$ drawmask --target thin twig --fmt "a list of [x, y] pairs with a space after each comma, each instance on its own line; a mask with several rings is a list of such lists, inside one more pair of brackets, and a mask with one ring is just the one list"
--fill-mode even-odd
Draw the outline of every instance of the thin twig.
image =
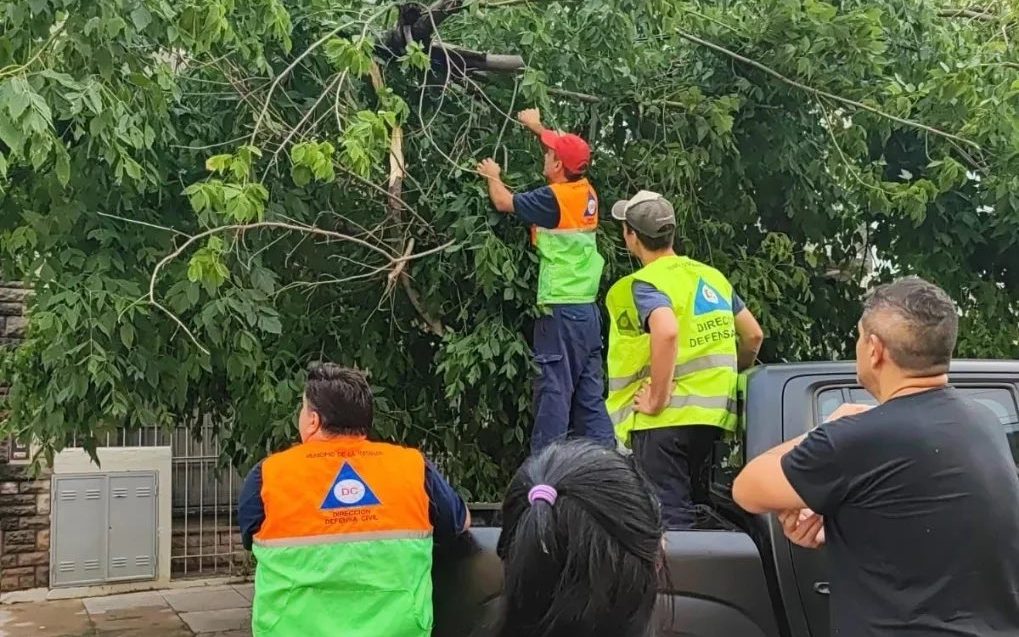
[[549, 87], [546, 91], [550, 94], [565, 97], [587, 103], [599, 103], [603, 101], [600, 97], [593, 95], [563, 89], [554, 87]]
[[536, 0], [498, 0], [500, 1], [486, 2], [479, 3], [478, 6], [484, 8], [493, 8], [510, 6], [522, 4], [530, 4]]
[[937, 15], [940, 17], [955, 18], [965, 18], [982, 21], [991, 22], [997, 22], [1000, 18], [994, 14], [968, 9], [950, 9], [946, 8], [938, 11]]
[[812, 87], [790, 78], [761, 63], [736, 53], [726, 48], [677, 29], [676, 34], [689, 41], [724, 54], [735, 60], [753, 67], [795, 88], [870, 112], [904, 125], [920, 129], [939, 136], [965, 144], [980, 150], [980, 145], [972, 140], [940, 130], [913, 120], [901, 118], [854, 100]]
[[172, 233], [179, 236], [186, 237], [191, 237], [186, 233], [173, 228], [152, 223], [102, 212], [97, 212], [98, 215], [109, 218], [148, 227]]
[[388, 258], [392, 258], [388, 253], [377, 246], [351, 236], [321, 229], [277, 222], [260, 222], [251, 224], [235, 224], [213, 228], [192, 236], [175, 250], [162, 259], [151, 273], [148, 297], [149, 303], [169, 316], [183, 329], [193, 343], [207, 356], [210, 352], [201, 344], [191, 330], [175, 315], [156, 300], [155, 288], [159, 273], [166, 265], [181, 254], [189, 247], [196, 242], [211, 235], [232, 230], [242, 231], [270, 227], [322, 235], [332, 238], [353, 241], [380, 253]]
[[264, 182], [271, 168], [276, 165], [279, 155], [299, 131], [334, 87], [339, 91], [339, 85], [343, 82], [348, 72], [344, 71], [343, 73], [334, 78], [294, 127], [289, 132], [274, 152], [263, 173], [261, 181]]
[[388, 263], [382, 269], [394, 268], [403, 262], [421, 258], [445, 250], [454, 244], [456, 240], [451, 240], [440, 246], [415, 254], [405, 254], [401, 256], [394, 256], [379, 247], [355, 237], [341, 233], [308, 226], [279, 222], [258, 222], [249, 224], [234, 224], [213, 228], [192, 236], [180, 246], [161, 260], [151, 272], [148, 299], [151, 305], [169, 316], [188, 336], [193, 343], [206, 355], [210, 354], [209, 350], [202, 345], [194, 334], [176, 315], [171, 312], [156, 299], [155, 288], [159, 273], [165, 266], [196, 242], [211, 235], [232, 230], [241, 232], [263, 228], [276, 228], [324, 236], [360, 244], [387, 257]]
[[[300, 62], [316, 49], [344, 29], [356, 22], [352, 20], [334, 28], [313, 43], [276, 76], [271, 85], [250, 137], [249, 145], [254, 145], [259, 129], [269, 107], [273, 93], [278, 86]], [[384, 10], [377, 12], [369, 18], [366, 24], [388, 11], [390, 7], [387, 6]]]
[[246, 134], [232, 139], [221, 142], [200, 146], [170, 145], [170, 148], [199, 151], [206, 150], [231, 145], [243, 140], [248, 136]]
[[66, 26], [66, 20], [64, 20], [54, 32], [49, 37], [40, 48], [27, 62], [21, 65], [12, 65], [0, 70], [0, 79], [10, 75], [14, 75], [29, 68], [39, 58], [64, 30]]
[[863, 171], [856, 171], [838, 142], [834, 132], [834, 126], [835, 122], [824, 105], [820, 98], [817, 102], [824, 116], [827, 131], [833, 144], [837, 150], [845, 167], [850, 174], [857, 182], [866, 187], [890, 196], [895, 194], [881, 187], [870, 184], [863, 180], [861, 175]]

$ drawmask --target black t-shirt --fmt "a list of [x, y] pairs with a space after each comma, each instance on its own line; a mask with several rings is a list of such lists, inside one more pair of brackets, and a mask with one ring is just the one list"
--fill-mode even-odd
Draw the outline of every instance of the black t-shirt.
[[948, 386], [894, 399], [867, 412], [821, 425], [782, 459], [783, 470], [790, 483], [810, 508], [824, 515], [827, 548], [831, 570], [831, 634], [848, 637], [964, 635], [981, 637], [1019, 635], [1019, 481], [1003, 427], [993, 413]]

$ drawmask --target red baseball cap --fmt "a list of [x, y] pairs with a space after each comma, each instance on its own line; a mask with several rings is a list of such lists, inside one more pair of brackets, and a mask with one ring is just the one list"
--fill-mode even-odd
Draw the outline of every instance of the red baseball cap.
[[565, 169], [573, 173], [583, 173], [590, 162], [590, 149], [587, 143], [580, 137], [574, 134], [562, 133], [546, 129], [541, 133], [540, 140], [543, 145], [555, 152]]

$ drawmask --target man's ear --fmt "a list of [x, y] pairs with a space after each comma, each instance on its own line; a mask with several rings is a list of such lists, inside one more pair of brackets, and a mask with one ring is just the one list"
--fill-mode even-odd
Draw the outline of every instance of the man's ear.
[[322, 426], [322, 422], [320, 414], [314, 410], [309, 410], [309, 436], [313, 435], [319, 431]]
[[887, 350], [882, 340], [877, 335], [872, 333], [867, 336], [871, 366], [877, 368], [884, 363], [887, 357]]

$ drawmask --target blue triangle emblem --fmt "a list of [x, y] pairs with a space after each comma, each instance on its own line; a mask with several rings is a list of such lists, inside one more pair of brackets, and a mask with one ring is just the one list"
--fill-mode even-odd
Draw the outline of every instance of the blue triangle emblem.
[[380, 502], [371, 489], [360, 477], [348, 463], [344, 463], [332, 484], [321, 507], [322, 510], [364, 507], [380, 505]]
[[694, 303], [693, 314], [697, 316], [716, 311], [732, 311], [731, 302], [720, 295], [716, 289], [709, 285], [701, 278], [698, 283]]

